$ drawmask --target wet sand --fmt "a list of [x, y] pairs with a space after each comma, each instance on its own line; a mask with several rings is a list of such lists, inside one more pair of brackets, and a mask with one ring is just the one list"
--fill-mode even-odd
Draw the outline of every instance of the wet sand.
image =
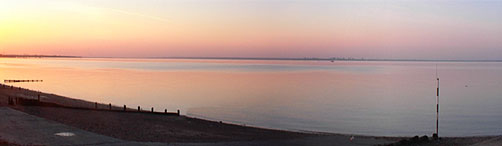
[[[279, 145], [285, 144], [290, 145], [377, 145], [394, 143], [406, 137], [390, 137], [360, 136], [356, 135], [354, 140], [350, 141], [351, 135], [343, 134], [321, 133], [304, 133], [244, 126], [213, 121], [184, 116], [179, 116], [171, 114], [154, 114], [145, 112], [120, 112], [124, 107], [112, 106], [113, 111], [107, 110], [89, 110], [95, 107], [95, 102], [76, 99], [24, 89], [14, 88], [2, 85], [0, 88], [0, 106], [5, 106], [32, 115], [94, 133], [128, 141], [141, 142], [155, 142], [170, 143], [178, 145]], [[8, 105], [7, 100], [8, 97], [18, 97], [28, 99], [37, 99], [39, 94], [42, 101], [75, 108], [13, 105]], [[463, 145], [469, 145], [479, 143], [495, 137], [466, 137], [464, 138], [444, 138], [440, 145], [448, 144]], [[108, 109], [108, 104], [98, 104], [98, 109]], [[87, 109], [77, 109], [79, 108], [89, 108]], [[134, 111], [134, 109], [127, 110]]]

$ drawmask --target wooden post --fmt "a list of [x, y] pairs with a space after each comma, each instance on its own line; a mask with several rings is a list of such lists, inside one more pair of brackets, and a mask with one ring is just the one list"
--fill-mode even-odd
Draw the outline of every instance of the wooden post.
[[124, 105], [123, 110], [126, 111], [126, 105]]
[[165, 109], [165, 113], [167, 113], [167, 109]]
[[138, 113], [140, 110], [140, 106], [138, 106]]
[[177, 113], [178, 117], [180, 114], [180, 110], [178, 108]]
[[152, 106], [151, 111], [152, 112], [154, 112], [154, 108]]
[[98, 105], [96, 101], [95, 103], [95, 108], [96, 110]]
[[109, 103], [109, 110], [113, 109], [112, 108], [111, 103]]

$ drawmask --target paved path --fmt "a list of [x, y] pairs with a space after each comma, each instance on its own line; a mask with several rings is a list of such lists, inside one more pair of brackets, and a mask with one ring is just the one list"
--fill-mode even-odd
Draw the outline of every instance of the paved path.
[[[149, 143], [142, 143], [125, 141], [118, 139], [86, 131], [41, 118], [31, 115], [6, 107], [0, 107], [0, 139], [14, 143], [24, 145], [159, 145], [161, 144]], [[55, 134], [62, 132], [69, 132], [75, 135], [73, 136], [59, 136]]]

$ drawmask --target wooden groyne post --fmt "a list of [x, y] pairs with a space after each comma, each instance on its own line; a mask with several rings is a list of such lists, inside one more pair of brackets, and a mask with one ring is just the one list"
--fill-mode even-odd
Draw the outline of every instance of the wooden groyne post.
[[43, 80], [4, 80], [5, 83], [10, 83], [25, 82], [43, 82]]
[[123, 106], [123, 111], [126, 111], [126, 105]]
[[13, 98], [9, 96], [8, 97], [8, 104], [10, 105], [14, 105], [15, 104]]

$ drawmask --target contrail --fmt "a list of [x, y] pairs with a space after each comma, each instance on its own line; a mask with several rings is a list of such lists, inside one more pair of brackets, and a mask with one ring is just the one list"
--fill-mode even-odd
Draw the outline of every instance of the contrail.
[[139, 13], [131, 12], [117, 9], [107, 8], [106, 9], [113, 12], [114, 12], [123, 14], [136, 16], [143, 17], [159, 21], [165, 22], [169, 22], [168, 19], [163, 18], [154, 16], [146, 15]]
[[93, 12], [91, 11], [94, 10], [98, 10], [102, 12], [113, 12], [115, 13], [128, 15], [146, 18], [158, 21], [165, 22], [169, 22], [167, 19], [159, 17], [147, 15], [139, 13], [133, 12], [117, 9], [112, 8], [100, 7], [85, 5], [79, 3], [67, 2], [58, 2], [56, 3], [52, 3], [51, 7], [52, 6], [57, 9], [61, 9], [65, 10], [78, 12], [83, 13]]

